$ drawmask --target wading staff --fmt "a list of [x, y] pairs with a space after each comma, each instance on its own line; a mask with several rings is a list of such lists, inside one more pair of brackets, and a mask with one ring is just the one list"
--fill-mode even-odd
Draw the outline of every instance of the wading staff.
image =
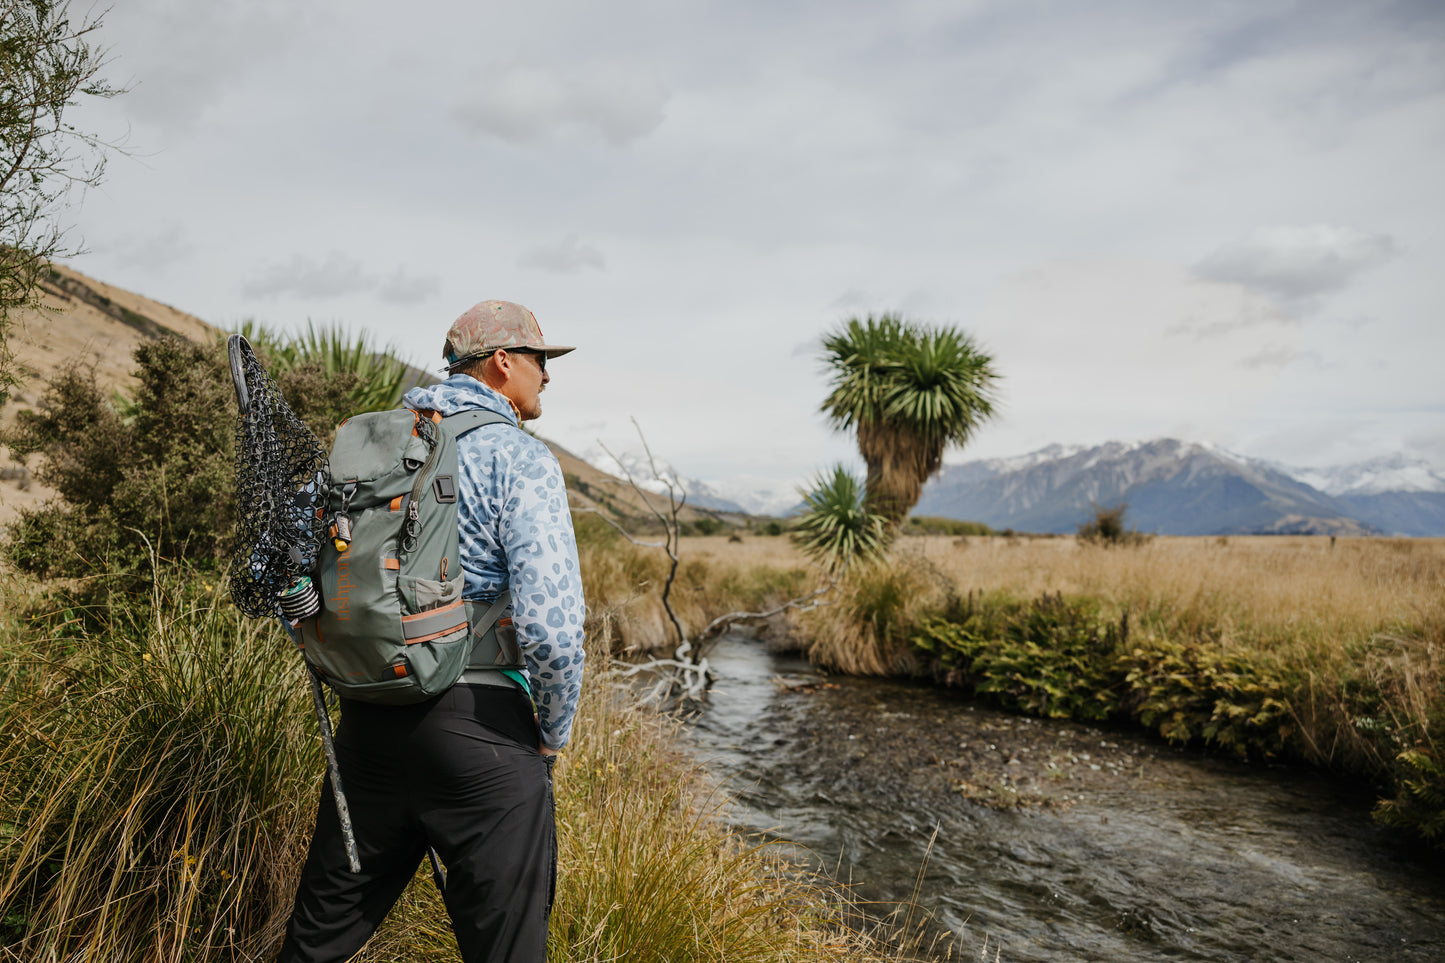
[[[241, 334], [232, 334], [227, 341], [228, 355], [240, 414], [236, 439], [237, 557], [231, 581], [233, 602], [249, 617], [277, 617], [299, 650], [302, 644], [292, 624], [318, 613], [321, 601], [307, 573], [315, 561], [323, 531], [321, 509], [328, 475], [326, 454], [318, 439], [293, 413]], [[360, 873], [359, 855], [337, 761], [331, 723], [319, 674], [306, 662], [314, 709], [320, 732], [332, 792], [352, 873]]]

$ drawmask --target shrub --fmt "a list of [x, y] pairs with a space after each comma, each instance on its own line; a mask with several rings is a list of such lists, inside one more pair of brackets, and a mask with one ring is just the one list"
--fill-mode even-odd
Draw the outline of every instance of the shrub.
[[[4, 439], [18, 456], [40, 454], [39, 479], [57, 489], [59, 501], [23, 514], [11, 528], [7, 557], [21, 570], [46, 577], [102, 571], [101, 560], [129, 571], [143, 570], [152, 546], [160, 556], [216, 565], [230, 553], [234, 526], [236, 401], [223, 342], [203, 345], [172, 337], [142, 343], [135, 351], [137, 386], [133, 397], [107, 395], [98, 385], [93, 367], [65, 368], [51, 379], [35, 411], [19, 411], [16, 426]], [[395, 397], [391, 388], [379, 394], [365, 376], [377, 363], [368, 352], [353, 351], [325, 361], [294, 351], [286, 355], [284, 342], [270, 335], [260, 341], [282, 360], [274, 377], [292, 410], [328, 445], [341, 419]], [[339, 365], [359, 356], [366, 364], [353, 371]], [[386, 372], [396, 381], [394, 358]], [[336, 349], [334, 331], [324, 343]]]
[[1127, 547], [1145, 544], [1152, 536], [1125, 527], [1124, 518], [1127, 511], [1127, 503], [1120, 503], [1111, 507], [1093, 505], [1094, 518], [1078, 526], [1077, 537], [1080, 542], [1111, 547]]
[[959, 537], [972, 536], [987, 536], [995, 533], [986, 523], [931, 516], [919, 516], [913, 515], [908, 518], [902, 531], [903, 535], [947, 535]]
[[1127, 624], [1102, 620], [1097, 604], [1088, 600], [1045, 594], [1033, 602], [1019, 602], [1006, 596], [969, 598], [947, 619], [928, 619], [913, 637], [913, 645], [931, 659], [931, 671], [947, 684], [968, 688], [1002, 706], [1038, 716], [1100, 720], [1110, 717], [1119, 702], [1119, 680], [1113, 664], [1114, 653], [1127, 630]]
[[890, 533], [884, 517], [871, 511], [865, 503], [864, 487], [841, 465], [836, 465], [830, 474], [822, 474], [804, 496], [807, 508], [797, 519], [792, 532], [793, 540], [805, 554], [834, 575], [839, 574], [855, 563], [868, 563], [881, 558], [890, 540]]
[[[134, 400], [121, 411], [102, 394], [92, 369], [68, 369], [53, 378], [42, 397], [38, 411], [21, 411], [7, 440], [17, 454], [41, 453], [44, 461], [37, 477], [56, 487], [62, 502], [21, 516], [11, 533], [22, 549], [9, 558], [24, 570], [43, 575], [73, 575], [95, 570], [102, 559], [134, 571], [144, 565], [147, 541], [166, 557], [216, 561], [228, 550], [234, 506], [233, 397], [229, 373], [218, 353], [175, 337], [140, 344], [135, 353], [139, 383]], [[37, 526], [43, 535], [25, 530]], [[45, 539], [64, 534], [58, 542]]]

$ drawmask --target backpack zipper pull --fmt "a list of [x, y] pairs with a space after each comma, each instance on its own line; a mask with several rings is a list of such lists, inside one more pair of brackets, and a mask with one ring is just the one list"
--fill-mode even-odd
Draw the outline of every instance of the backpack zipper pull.
[[405, 524], [401, 548], [403, 552], [410, 552], [416, 550], [419, 531], [419, 510], [416, 499], [414, 498], [408, 502], [407, 513], [408, 520]]
[[342, 487], [342, 504], [334, 520], [330, 530], [334, 546], [339, 555], [347, 552], [352, 538], [352, 524], [349, 515], [349, 506], [358, 486], [354, 481]]

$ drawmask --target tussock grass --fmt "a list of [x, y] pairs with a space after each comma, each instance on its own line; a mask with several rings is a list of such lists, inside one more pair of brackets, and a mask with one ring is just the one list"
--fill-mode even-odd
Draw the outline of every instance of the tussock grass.
[[277, 628], [244, 621], [220, 597], [217, 584], [183, 574], [151, 582], [127, 580], [112, 603], [139, 591], [138, 604], [110, 605], [107, 630], [92, 634], [75, 613], [56, 612], [51, 634], [5, 635], [5, 685], [0, 710], [0, 905], [6, 907], [0, 957], [17, 960], [100, 959], [122, 961], [249, 960], [276, 941], [289, 909], [309, 822], [318, 758], [299, 662]]
[[924, 619], [947, 607], [955, 595], [953, 586], [942, 571], [924, 556], [905, 549], [895, 551], [888, 564], [855, 567], [849, 570], [837, 588], [834, 603], [810, 613], [802, 620], [798, 637], [803, 638], [803, 649], [814, 663], [848, 674], [865, 675], [911, 674], [917, 666], [909, 639]]

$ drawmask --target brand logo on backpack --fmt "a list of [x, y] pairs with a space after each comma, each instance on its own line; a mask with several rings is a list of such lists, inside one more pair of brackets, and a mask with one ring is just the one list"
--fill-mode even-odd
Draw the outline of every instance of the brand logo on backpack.
[[346, 550], [338, 553], [335, 560], [336, 580], [336, 591], [327, 597], [327, 609], [336, 621], [350, 621], [350, 590], [356, 587], [350, 576], [350, 547], [348, 543]]

